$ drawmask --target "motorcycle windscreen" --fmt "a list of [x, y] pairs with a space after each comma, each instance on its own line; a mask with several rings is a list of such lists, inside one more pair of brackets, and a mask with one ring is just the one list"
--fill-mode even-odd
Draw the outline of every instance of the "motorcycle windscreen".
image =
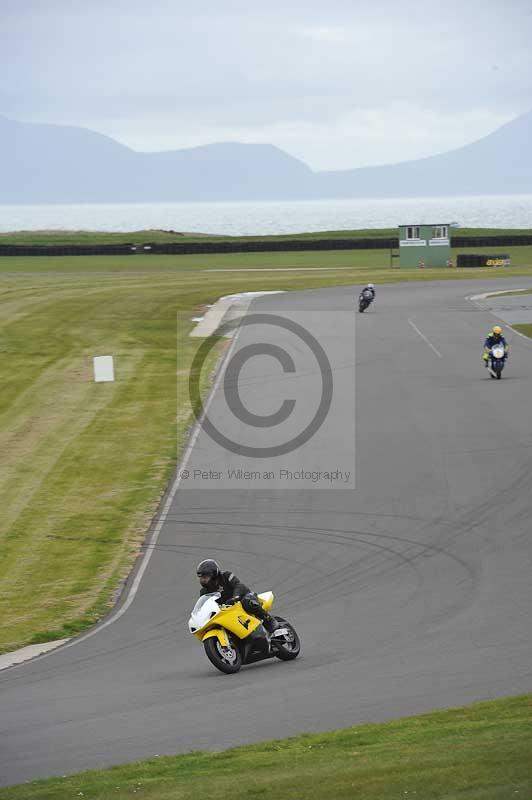
[[214, 616], [220, 611], [217, 601], [220, 597], [220, 593], [216, 592], [200, 596], [193, 609], [188, 623], [190, 632], [194, 633], [201, 628]]

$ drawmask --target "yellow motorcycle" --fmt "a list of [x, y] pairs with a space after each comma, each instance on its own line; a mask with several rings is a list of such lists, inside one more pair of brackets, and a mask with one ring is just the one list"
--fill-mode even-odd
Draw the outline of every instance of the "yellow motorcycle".
[[[231, 605], [221, 605], [217, 602], [220, 597], [219, 591], [200, 596], [191, 613], [188, 625], [190, 631], [203, 643], [206, 655], [214, 666], [222, 672], [229, 674], [238, 672], [243, 664], [248, 664], [274, 657], [284, 661], [293, 660], [300, 654], [300, 644], [298, 634], [290, 623], [281, 617], [274, 617], [281, 626], [270, 634], [264, 627], [259, 619], [247, 613], [239, 601]], [[273, 604], [274, 596], [271, 591], [257, 595], [265, 611], [269, 611]]]

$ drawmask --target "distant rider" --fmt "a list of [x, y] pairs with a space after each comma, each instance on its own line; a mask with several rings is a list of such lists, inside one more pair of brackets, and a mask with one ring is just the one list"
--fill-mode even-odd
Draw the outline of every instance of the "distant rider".
[[506, 359], [508, 356], [508, 346], [503, 334], [502, 328], [498, 325], [493, 327], [491, 332], [486, 339], [484, 343], [483, 359], [485, 367], [489, 367], [489, 361], [491, 348], [497, 345], [501, 345], [504, 347], [505, 357]]
[[200, 596], [214, 592], [220, 592], [221, 596], [218, 602], [224, 605], [230, 605], [240, 601], [245, 611], [249, 614], [259, 619], [270, 634], [280, 627], [278, 621], [263, 609], [258, 596], [254, 593], [231, 572], [227, 571], [222, 571], [217, 562], [212, 559], [205, 559], [197, 567], [196, 572], [201, 585]]
[[371, 294], [371, 300], [372, 302], [375, 298], [375, 293], [376, 295], [374, 284], [372, 283], [368, 283], [366, 287], [362, 290], [359, 297], [363, 296], [365, 292], [370, 292]]

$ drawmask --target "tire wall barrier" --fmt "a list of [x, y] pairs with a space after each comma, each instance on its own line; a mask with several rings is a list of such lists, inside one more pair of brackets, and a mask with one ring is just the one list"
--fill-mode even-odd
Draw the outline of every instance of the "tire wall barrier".
[[463, 268], [489, 267], [504, 266], [511, 266], [511, 261], [509, 254], [493, 254], [489, 255], [485, 254], [458, 254], [456, 261], [456, 266]]
[[116, 255], [130, 255], [136, 252], [132, 245], [101, 245], [97, 246], [83, 245], [6, 245], [0, 244], [0, 256], [51, 256]]
[[[237, 253], [250, 252], [278, 252], [301, 251], [379, 249], [386, 250], [397, 249], [399, 245], [398, 237], [391, 238], [335, 239], [306, 239], [226, 241], [182, 242], [154, 243], [142, 245], [129, 244], [89, 245], [20, 245], [0, 244], [0, 256], [79, 256], [154, 254], [181, 255]], [[515, 236], [483, 237], [454, 237], [451, 241], [451, 247], [480, 247], [491, 248], [532, 245], [532, 234]]]
[[101, 245], [97, 246], [79, 245], [0, 245], [0, 256], [34, 256], [46, 255], [51, 256], [70, 255], [117, 255], [154, 254], [177, 255], [255, 252], [306, 251], [353, 249], [388, 249], [398, 246], [398, 239], [376, 239], [315, 240], [239, 241], [222, 241], [153, 243], [142, 245], [127, 244], [123, 245]]

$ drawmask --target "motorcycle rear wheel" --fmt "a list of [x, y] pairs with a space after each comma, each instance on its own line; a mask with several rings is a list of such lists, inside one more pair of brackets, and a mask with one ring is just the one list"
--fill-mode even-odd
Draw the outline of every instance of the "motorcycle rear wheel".
[[217, 669], [226, 674], [233, 674], [239, 671], [242, 665], [242, 658], [240, 652], [236, 646], [230, 642], [230, 648], [223, 648], [218, 639], [213, 636], [204, 642], [204, 647], [206, 655], [211, 662]]
[[289, 641], [284, 644], [277, 644], [275, 648], [275, 656], [281, 660], [286, 661], [293, 660], [299, 655], [301, 647], [299, 637], [295, 629], [288, 621], [281, 617], [276, 616], [275, 618], [283, 627], [288, 629], [289, 633]]

